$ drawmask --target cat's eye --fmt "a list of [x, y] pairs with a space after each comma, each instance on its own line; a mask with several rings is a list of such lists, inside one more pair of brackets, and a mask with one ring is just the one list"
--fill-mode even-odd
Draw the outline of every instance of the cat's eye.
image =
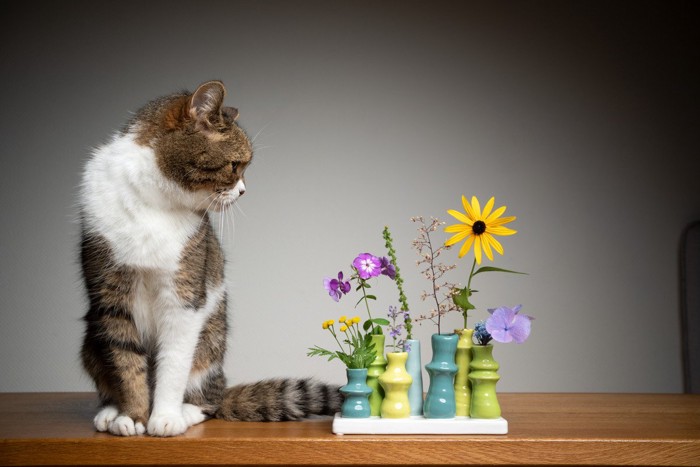
[[239, 163], [234, 161], [234, 162], [231, 163], [231, 167], [233, 172], [237, 172], [236, 171], [239, 165]]

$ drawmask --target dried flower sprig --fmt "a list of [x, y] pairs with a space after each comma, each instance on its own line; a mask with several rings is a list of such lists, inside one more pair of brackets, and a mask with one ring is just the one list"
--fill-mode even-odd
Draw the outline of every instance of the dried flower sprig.
[[406, 339], [412, 339], [412, 320], [409, 312], [410, 308], [409, 308], [406, 296], [403, 289], [403, 279], [400, 274], [400, 270], [397, 263], [396, 252], [393, 246], [393, 239], [390, 234], [389, 227], [385, 225], [383, 232], [383, 236], [390, 260], [394, 268], [395, 274], [395, 281], [399, 294], [399, 301], [401, 304], [401, 311], [403, 312], [404, 320], [404, 325], [406, 332]]
[[412, 222], [419, 223], [418, 236], [412, 243], [413, 248], [417, 251], [420, 259], [416, 261], [417, 266], [422, 268], [420, 272], [431, 284], [432, 291], [422, 291], [421, 300], [425, 301], [431, 298], [435, 303], [435, 307], [430, 310], [428, 315], [419, 315], [414, 321], [420, 321], [428, 319], [437, 325], [439, 334], [441, 330], [441, 317], [447, 313], [457, 309], [457, 305], [453, 301], [453, 291], [458, 290], [458, 285], [441, 279], [448, 272], [456, 268], [456, 265], [446, 265], [437, 261], [442, 252], [449, 247], [442, 244], [436, 248], [431, 238], [431, 234], [439, 229], [445, 223], [432, 216], [430, 224], [426, 224], [422, 216], [411, 217]]

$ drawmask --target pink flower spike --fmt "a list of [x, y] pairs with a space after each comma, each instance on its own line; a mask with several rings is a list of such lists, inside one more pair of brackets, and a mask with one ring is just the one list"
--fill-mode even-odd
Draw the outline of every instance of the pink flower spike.
[[491, 315], [486, 322], [486, 329], [491, 335], [496, 342], [507, 343], [514, 341], [517, 343], [522, 343], [530, 336], [532, 317], [517, 314], [523, 306], [519, 305], [512, 308], [512, 309], [504, 306], [494, 309], [488, 310]]

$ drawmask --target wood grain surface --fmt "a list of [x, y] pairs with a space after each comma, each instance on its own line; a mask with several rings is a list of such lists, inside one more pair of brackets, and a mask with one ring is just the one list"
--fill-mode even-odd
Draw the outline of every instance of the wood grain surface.
[[671, 394], [499, 394], [504, 417], [509, 421], [509, 433], [505, 435], [461, 435], [457, 436], [421, 435], [335, 435], [331, 433], [331, 418], [317, 419], [300, 422], [252, 423], [211, 420], [192, 428], [182, 437], [161, 439], [146, 436], [123, 438], [95, 432], [92, 425], [97, 403], [95, 395], [90, 393], [0, 393], [0, 465], [362, 465], [677, 465], [700, 466], [700, 395]]

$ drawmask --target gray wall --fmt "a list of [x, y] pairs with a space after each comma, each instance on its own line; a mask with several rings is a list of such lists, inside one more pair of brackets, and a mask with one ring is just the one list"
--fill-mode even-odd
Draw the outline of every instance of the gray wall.
[[[678, 249], [683, 226], [700, 216], [697, 122], [698, 86], [697, 15], [688, 2], [551, 2], [173, 2], [93, 2], [17, 3], [3, 6], [2, 53], [1, 172], [0, 391], [67, 391], [91, 389], [77, 359], [85, 303], [76, 258], [78, 235], [74, 204], [81, 168], [91, 148], [101, 143], [148, 99], [217, 78], [228, 85], [228, 103], [241, 109], [241, 124], [256, 138], [257, 156], [248, 173], [248, 191], [225, 229], [233, 324], [226, 370], [232, 383], [293, 373], [341, 382], [345, 374], [339, 363], [305, 357], [307, 346], [332, 344], [320, 322], [353, 312], [354, 299], [336, 304], [323, 293], [322, 278], [347, 267], [358, 252], [383, 254], [382, 227], [392, 227], [412, 309], [419, 314], [428, 308], [418, 298], [426, 283], [418, 276], [410, 243], [415, 236], [414, 215], [446, 217], [445, 210], [458, 207], [461, 194], [495, 198], [519, 219], [512, 224], [520, 233], [502, 240], [506, 253], [494, 265], [529, 272], [528, 276], [485, 275], [475, 278], [477, 311], [470, 323], [487, 316], [486, 307], [523, 303], [525, 312], [536, 316], [530, 341], [522, 345], [499, 345], [495, 353], [502, 367], [502, 391], [593, 391], [676, 392], [681, 390]], [[396, 300], [390, 283], [378, 282], [375, 316]], [[454, 249], [444, 257], [460, 266], [452, 280], [465, 282], [471, 259], [458, 260]], [[434, 326], [423, 324], [416, 331], [426, 347]], [[458, 315], [446, 318], [445, 328], [458, 327]]]

